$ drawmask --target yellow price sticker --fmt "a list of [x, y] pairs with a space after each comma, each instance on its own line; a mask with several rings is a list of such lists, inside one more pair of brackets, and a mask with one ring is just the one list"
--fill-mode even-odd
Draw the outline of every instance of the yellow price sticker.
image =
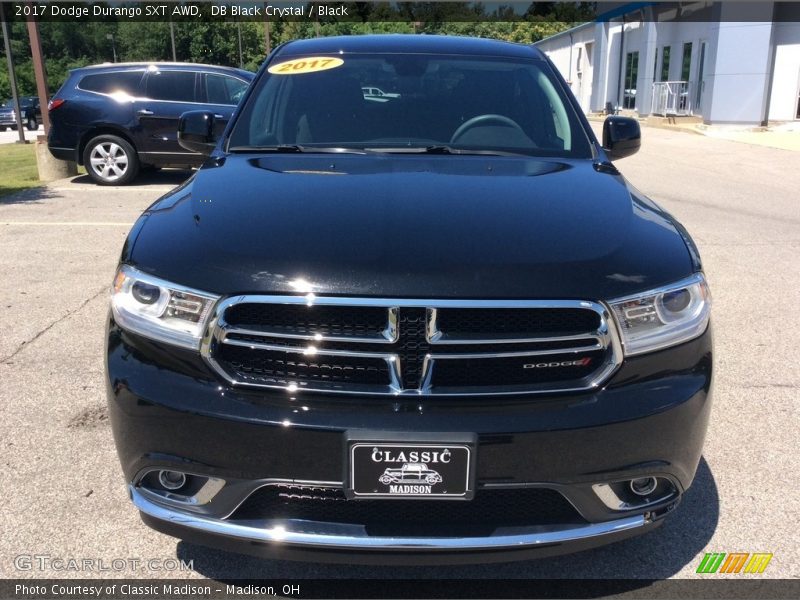
[[268, 68], [269, 73], [281, 75], [292, 75], [309, 73], [327, 70], [341, 66], [344, 62], [342, 59], [329, 57], [308, 57], [310, 58], [295, 59], [274, 65]]

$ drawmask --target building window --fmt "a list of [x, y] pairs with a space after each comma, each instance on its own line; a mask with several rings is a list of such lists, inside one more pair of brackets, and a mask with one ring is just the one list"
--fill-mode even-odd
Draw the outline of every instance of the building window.
[[689, 91], [688, 85], [690, 74], [692, 47], [692, 42], [689, 43], [684, 43], [683, 48], [681, 68], [681, 81], [686, 83], [681, 84], [679, 103], [679, 108], [683, 111], [688, 111]]
[[668, 81], [669, 79], [670, 54], [671, 48], [670, 46], [665, 46], [662, 51], [662, 60], [660, 77], [659, 81]]
[[627, 53], [626, 58], [625, 74], [623, 100], [623, 108], [628, 109], [634, 109], [636, 104], [636, 92], [638, 76], [638, 65], [639, 51]]
[[688, 43], [684, 43], [683, 48], [682, 62], [681, 73], [681, 80], [689, 82], [690, 73], [692, 50], [692, 43], [690, 42]]
[[655, 49], [654, 58], [654, 66], [653, 77], [653, 81], [658, 81], [658, 48]]

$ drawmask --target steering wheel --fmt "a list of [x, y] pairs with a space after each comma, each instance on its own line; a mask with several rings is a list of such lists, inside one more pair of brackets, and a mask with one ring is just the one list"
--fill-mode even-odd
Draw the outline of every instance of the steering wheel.
[[520, 125], [510, 118], [497, 114], [482, 114], [474, 117], [461, 124], [452, 135], [450, 142], [452, 144], [456, 142], [459, 137], [463, 136], [465, 132], [477, 126], [492, 122], [514, 128], [525, 135], [524, 131]]

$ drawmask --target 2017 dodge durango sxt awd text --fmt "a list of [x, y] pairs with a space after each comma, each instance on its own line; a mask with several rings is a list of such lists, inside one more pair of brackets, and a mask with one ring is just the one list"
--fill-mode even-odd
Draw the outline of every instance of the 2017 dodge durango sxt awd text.
[[[215, 139], [214, 112], [186, 112], [178, 125], [181, 145], [209, 156], [191, 180], [155, 202], [137, 221], [126, 242], [113, 286], [107, 341], [108, 397], [116, 444], [133, 501], [150, 527], [184, 539], [267, 556], [330, 560], [437, 562], [507, 560], [582, 549], [648, 531], [675, 508], [692, 481], [699, 461], [710, 409], [712, 366], [709, 293], [695, 246], [680, 223], [628, 184], [610, 162], [637, 151], [641, 135], [636, 120], [610, 116], [599, 144], [562, 78], [536, 48], [502, 42], [431, 36], [359, 36], [295, 41], [277, 48], [260, 71], [221, 138]], [[373, 86], [388, 92], [387, 102], [370, 102], [362, 91]]]

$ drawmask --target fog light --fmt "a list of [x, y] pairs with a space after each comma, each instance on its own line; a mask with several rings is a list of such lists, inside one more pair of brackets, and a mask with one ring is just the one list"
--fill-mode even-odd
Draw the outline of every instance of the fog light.
[[647, 496], [655, 490], [657, 486], [657, 480], [653, 477], [646, 477], [630, 480], [630, 488], [633, 493], [639, 496]]
[[183, 487], [186, 482], [186, 476], [181, 472], [161, 470], [163, 471], [159, 471], [158, 478], [159, 484], [167, 490], [177, 490]]

